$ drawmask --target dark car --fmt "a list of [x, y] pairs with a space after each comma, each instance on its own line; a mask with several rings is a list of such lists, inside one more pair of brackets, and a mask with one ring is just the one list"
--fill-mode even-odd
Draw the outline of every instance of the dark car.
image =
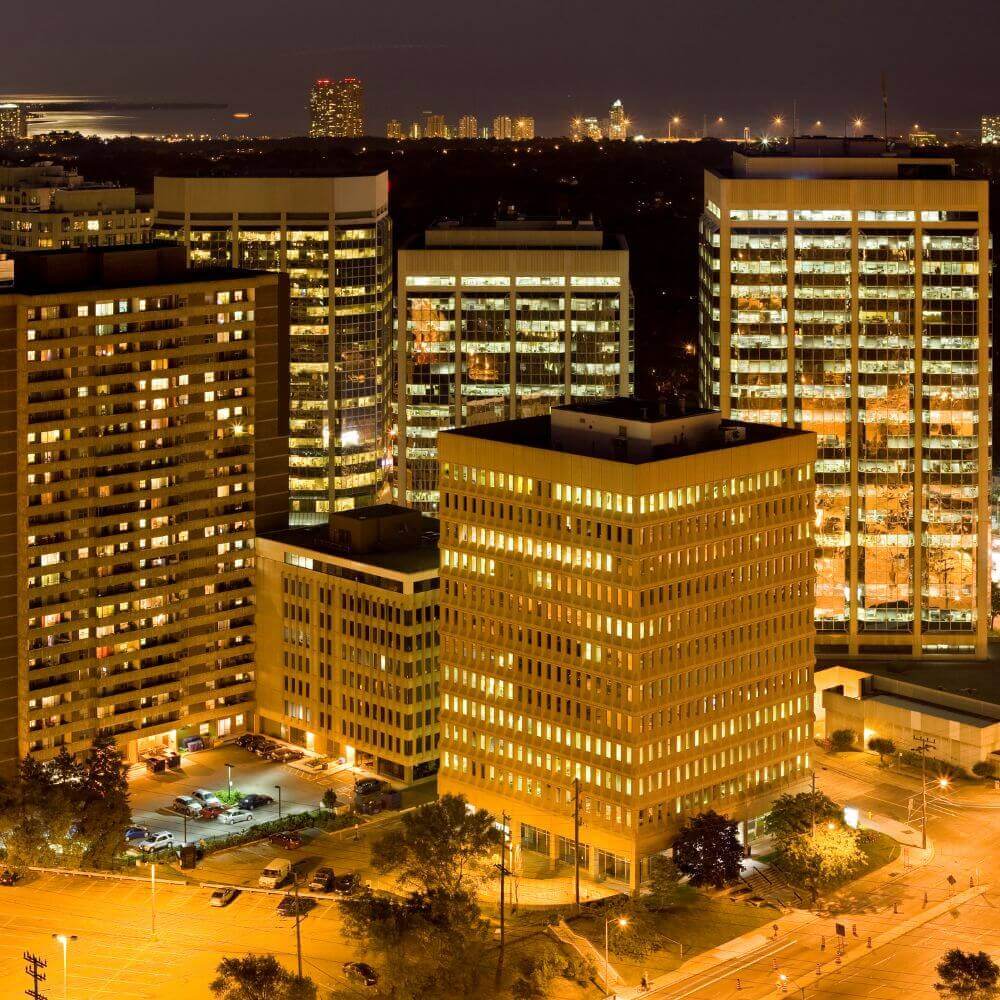
[[294, 850], [300, 848], [303, 842], [300, 834], [294, 831], [287, 831], [275, 834], [269, 838], [269, 842], [274, 846], [281, 847], [287, 850]]
[[269, 740], [265, 740], [253, 748], [253, 752], [262, 757], [268, 758], [272, 752], [279, 749], [279, 745]]
[[384, 786], [383, 782], [377, 779], [370, 778], [360, 780], [355, 784], [355, 789], [358, 794], [365, 795], [371, 795], [376, 794], [382, 791]]
[[200, 813], [197, 814], [196, 818], [200, 820], [216, 820], [226, 809], [222, 806], [216, 806], [212, 805], [203, 807]]
[[265, 737], [258, 734], [250, 733], [243, 733], [235, 741], [236, 745], [244, 749], [252, 750], [265, 741]]
[[332, 890], [335, 894], [344, 896], [353, 895], [358, 889], [360, 885], [360, 881], [356, 873], [347, 873], [343, 875], [334, 877], [333, 881]]
[[378, 981], [378, 976], [374, 969], [366, 963], [360, 962], [349, 962], [344, 964], [343, 971], [348, 978], [361, 983], [367, 987], [374, 987]]
[[250, 793], [241, 798], [239, 802], [239, 808], [246, 810], [253, 810], [274, 803], [274, 798], [266, 794]]
[[309, 882], [308, 887], [311, 891], [329, 893], [333, 887], [336, 877], [332, 868], [324, 866], [317, 869], [313, 874]]
[[126, 842], [139, 841], [146, 839], [150, 832], [148, 826], [134, 825], [127, 828], [124, 838]]
[[297, 897], [293, 894], [286, 894], [278, 905], [278, 911], [279, 915], [290, 917], [298, 916], [303, 916], [317, 906], [315, 899], [305, 896], [299, 896]]
[[0, 872], [0, 886], [14, 886], [20, 878], [20, 874], [16, 869], [5, 867]]
[[302, 759], [305, 755], [302, 751], [291, 749], [286, 749], [285, 751], [275, 758], [276, 759], [283, 763], [291, 763]]

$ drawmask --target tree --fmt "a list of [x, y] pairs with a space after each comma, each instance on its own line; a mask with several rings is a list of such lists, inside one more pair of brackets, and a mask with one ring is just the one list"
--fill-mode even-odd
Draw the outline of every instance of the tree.
[[846, 728], [833, 731], [830, 736], [830, 741], [831, 747], [834, 752], [841, 752], [849, 750], [854, 747], [856, 740], [856, 734], [854, 730]]
[[380, 969], [380, 990], [396, 1000], [424, 1000], [428, 998], [466, 995], [474, 989], [489, 941], [489, 924], [482, 917], [474, 899], [464, 892], [450, 895], [441, 891], [414, 892], [404, 899], [374, 895], [369, 888], [340, 903], [346, 937], [362, 942], [365, 950], [375, 955]]
[[332, 788], [327, 788], [324, 792], [321, 800], [321, 804], [323, 808], [330, 810], [334, 809], [337, 804], [337, 792]]
[[664, 910], [676, 905], [683, 895], [683, 888], [679, 882], [679, 873], [672, 859], [662, 854], [656, 854], [649, 858], [649, 884], [648, 893], [644, 898], [645, 905], [651, 910]]
[[690, 819], [673, 844], [674, 863], [680, 872], [689, 876], [693, 886], [710, 885], [716, 888], [721, 888], [737, 879], [741, 870], [743, 853], [737, 834], [737, 823], [711, 810]]
[[1000, 978], [1000, 967], [984, 952], [965, 952], [960, 949], [950, 949], [937, 967], [939, 981], [934, 988], [944, 996], [966, 1000], [986, 1000], [997, 995]]
[[784, 871], [809, 891], [815, 901], [823, 889], [834, 883], [847, 877], [864, 863], [865, 855], [859, 844], [856, 832], [848, 827], [828, 823], [819, 826], [814, 834], [806, 833], [790, 838], [782, 845], [781, 854]]
[[76, 790], [70, 785], [54, 784], [46, 767], [30, 755], [26, 755], [19, 764], [14, 780], [0, 789], [0, 837], [5, 845], [8, 864], [17, 868], [35, 865], [50, 865], [58, 861], [63, 864], [72, 862], [73, 846], [72, 842], [77, 809]]
[[988, 780], [997, 778], [998, 770], [997, 764], [989, 760], [984, 760], [974, 764], [971, 769], [973, 774], [980, 778]]
[[764, 822], [765, 833], [773, 837], [778, 844], [792, 837], [811, 831], [815, 825], [831, 822], [839, 823], [842, 818], [842, 809], [822, 791], [797, 793], [796, 795], [784, 793], [775, 799]]
[[490, 813], [484, 810], [469, 810], [464, 796], [444, 795], [439, 799], [402, 816], [402, 829], [393, 830], [374, 842], [371, 853], [373, 866], [379, 873], [398, 872], [401, 883], [417, 886], [427, 893], [441, 892], [449, 896], [456, 896], [471, 888], [478, 879], [480, 864], [500, 846], [502, 835]]
[[552, 942], [545, 942], [537, 954], [522, 959], [519, 970], [520, 974], [512, 986], [512, 993], [516, 1000], [529, 1000], [533, 998], [550, 996], [549, 985], [556, 976], [564, 974], [568, 967], [566, 959], [561, 950]]
[[872, 752], [878, 754], [880, 758], [880, 763], [884, 765], [886, 757], [892, 757], [897, 751], [896, 745], [891, 739], [882, 737], [872, 737], [868, 743], [868, 749]]
[[224, 958], [217, 967], [218, 977], [209, 985], [212, 992], [223, 1000], [316, 1000], [318, 995], [317, 986], [307, 977], [300, 978], [285, 969], [273, 955], [257, 955], [249, 954], [244, 958]]
[[666, 942], [659, 930], [656, 922], [647, 909], [643, 900], [630, 897], [615, 897], [606, 907], [602, 915], [609, 919], [608, 928], [608, 941], [610, 951], [617, 956], [635, 961], [641, 961], [662, 948]]
[[104, 869], [113, 867], [121, 851], [125, 833], [131, 820], [127, 779], [128, 766], [123, 755], [110, 735], [98, 734], [93, 740], [83, 764], [81, 786], [82, 800], [79, 810], [78, 835], [83, 847], [81, 863], [86, 867]]

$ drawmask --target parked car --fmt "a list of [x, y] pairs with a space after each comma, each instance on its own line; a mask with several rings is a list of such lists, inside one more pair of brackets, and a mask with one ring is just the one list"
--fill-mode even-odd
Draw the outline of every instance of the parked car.
[[138, 825], [133, 825], [128, 828], [125, 833], [125, 838], [126, 843], [137, 842], [148, 838], [150, 831], [149, 827]]
[[266, 739], [259, 734], [245, 733], [237, 737], [235, 741], [236, 745], [244, 749], [252, 750]]
[[0, 868], [0, 886], [14, 886], [21, 876], [17, 870], [9, 867]]
[[308, 887], [311, 891], [329, 893], [333, 887], [335, 876], [334, 869], [324, 866], [316, 869], [311, 878]]
[[300, 834], [294, 831], [287, 831], [275, 834], [270, 837], [269, 842], [274, 846], [278, 846], [288, 850], [294, 850], [300, 848], [303, 842]]
[[223, 804], [216, 794], [206, 789], [199, 789], [193, 792], [193, 798], [197, 800], [202, 806], [222, 806]]
[[350, 979], [360, 983], [367, 987], [374, 987], [378, 981], [378, 976], [374, 969], [366, 963], [362, 962], [346, 962], [343, 967], [344, 974]]
[[277, 749], [279, 745], [269, 740], [266, 739], [253, 747], [253, 752], [262, 757], [268, 757], [273, 750]]
[[384, 787], [384, 782], [373, 778], [367, 778], [357, 782], [355, 786], [355, 790], [358, 794], [365, 795], [371, 795], [376, 794], [382, 791]]
[[344, 896], [353, 895], [358, 889], [360, 885], [360, 881], [356, 873], [346, 873], [335, 877], [333, 883], [332, 890], [335, 894]]
[[247, 810], [236, 808], [222, 810], [218, 816], [218, 821], [226, 825], [235, 825], [254, 821], [253, 813]]
[[295, 917], [296, 913], [300, 916], [304, 916], [317, 905], [315, 900], [306, 896], [296, 896], [292, 894], [286, 894], [282, 899], [278, 906], [278, 912], [280, 916]]
[[192, 817], [197, 817], [201, 812], [203, 807], [201, 803], [190, 796], [182, 795], [176, 797], [172, 803], [172, 807], [175, 812]]
[[283, 763], [289, 763], [297, 761], [303, 758], [306, 755], [301, 751], [289, 748], [284, 748], [279, 752], [273, 754], [271, 758]]
[[239, 803], [239, 808], [253, 810], [265, 806], [270, 805], [274, 802], [274, 798], [266, 794], [252, 793], [248, 793], [242, 797]]
[[266, 747], [259, 754], [267, 759], [278, 760], [287, 752], [288, 748], [276, 743], [273, 743]]
[[140, 852], [147, 853], [152, 853], [170, 846], [174, 843], [174, 835], [166, 831], [162, 831], [157, 833], [152, 833], [145, 839], [139, 842], [135, 845]]
[[225, 807], [220, 805], [221, 806], [209, 806], [203, 807], [197, 818], [201, 820], [214, 820], [218, 818], [226, 811]]
[[279, 888], [291, 877], [292, 871], [291, 862], [285, 858], [274, 858], [266, 866], [259, 877], [258, 884], [259, 888], [272, 889]]
[[240, 890], [234, 887], [227, 887], [214, 890], [211, 895], [210, 900], [210, 905], [214, 907], [224, 907], [228, 905], [240, 894]]

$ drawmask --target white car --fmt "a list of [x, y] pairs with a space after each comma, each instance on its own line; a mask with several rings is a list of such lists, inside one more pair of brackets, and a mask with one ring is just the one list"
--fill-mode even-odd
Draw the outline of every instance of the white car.
[[160, 833], [151, 834], [145, 839], [135, 845], [140, 852], [147, 853], [151, 853], [170, 846], [174, 840], [173, 834], [165, 831], [158, 832]]
[[223, 804], [216, 794], [205, 789], [199, 789], [193, 792], [193, 798], [199, 802], [203, 807], [207, 806], [222, 807]]
[[221, 813], [218, 818], [219, 822], [227, 825], [231, 825], [254, 821], [254, 814], [250, 811], [237, 808], [230, 808]]

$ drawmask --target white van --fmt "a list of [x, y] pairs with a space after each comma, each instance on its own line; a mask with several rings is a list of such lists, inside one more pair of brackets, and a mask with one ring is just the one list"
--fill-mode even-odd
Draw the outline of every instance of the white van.
[[275, 858], [266, 865], [258, 879], [258, 887], [268, 889], [275, 889], [281, 887], [289, 878], [291, 874], [291, 863], [289, 859]]

